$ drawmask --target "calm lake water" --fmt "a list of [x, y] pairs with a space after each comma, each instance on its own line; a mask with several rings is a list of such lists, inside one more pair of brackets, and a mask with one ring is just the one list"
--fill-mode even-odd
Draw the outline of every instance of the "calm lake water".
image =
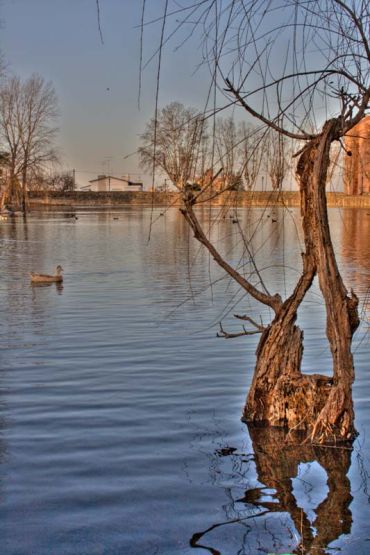
[[[158, 209], [130, 208], [115, 212], [78, 212], [78, 220], [63, 212], [32, 213], [25, 224], [22, 219], [0, 222], [0, 358], [0, 551], [2, 555], [162, 555], [290, 553], [370, 554], [370, 357], [369, 334], [370, 216], [366, 210], [330, 210], [334, 239], [344, 279], [358, 293], [363, 321], [353, 344], [357, 375], [354, 392], [358, 436], [353, 450], [314, 448], [284, 448], [279, 435], [250, 430], [239, 420], [252, 374], [257, 336], [228, 340], [215, 338], [220, 320], [229, 332], [242, 329], [232, 314], [247, 313], [266, 322], [270, 316], [235, 287], [194, 242], [179, 212], [174, 208], [161, 217]], [[252, 247], [270, 291], [290, 292], [300, 266], [301, 245], [296, 226], [298, 211], [239, 209], [239, 225], [254, 237]], [[330, 374], [330, 356], [323, 331], [324, 312], [316, 282], [298, 316], [305, 331], [304, 370]], [[218, 211], [206, 209], [201, 217], [225, 256], [247, 273], [253, 268], [243, 257], [243, 244], [229, 216], [217, 223]], [[49, 272], [59, 263], [65, 268], [64, 286], [30, 287], [29, 270]]]

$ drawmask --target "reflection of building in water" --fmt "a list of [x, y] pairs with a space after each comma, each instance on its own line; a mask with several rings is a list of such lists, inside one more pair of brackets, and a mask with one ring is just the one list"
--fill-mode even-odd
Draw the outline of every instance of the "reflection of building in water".
[[347, 289], [353, 288], [355, 292], [360, 298], [359, 311], [367, 322], [370, 317], [370, 216], [365, 210], [357, 209], [347, 209], [342, 211], [341, 215], [343, 223], [342, 227], [341, 248], [341, 255], [345, 262], [344, 266], [345, 270], [344, 275], [345, 282]]
[[369, 240], [370, 236], [370, 216], [365, 210], [359, 209], [344, 209], [341, 214], [341, 218], [343, 223], [342, 228], [342, 235], [341, 239], [342, 251], [342, 256], [347, 260], [354, 260], [358, 265], [370, 270], [370, 244]]
[[346, 150], [350, 152], [352, 156], [345, 156], [344, 186], [346, 194], [356, 195], [370, 193], [370, 116], [367, 116], [349, 132], [345, 139]]
[[370, 217], [365, 210], [347, 209], [341, 213], [342, 220], [341, 255], [345, 261], [345, 279], [347, 288], [353, 287], [357, 295], [362, 296], [370, 287], [369, 277], [370, 265]]

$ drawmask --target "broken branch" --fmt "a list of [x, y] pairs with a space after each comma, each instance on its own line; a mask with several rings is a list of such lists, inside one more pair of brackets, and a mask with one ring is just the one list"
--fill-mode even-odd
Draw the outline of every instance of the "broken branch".
[[243, 325], [243, 330], [242, 332], [234, 333], [229, 333], [224, 330], [222, 326], [221, 322], [219, 323], [220, 329], [219, 333], [218, 331], [217, 333], [217, 337], [222, 337], [227, 339], [239, 337], [247, 335], [253, 335], [257, 334], [262, 333], [263, 330], [246, 330], [244, 326]]

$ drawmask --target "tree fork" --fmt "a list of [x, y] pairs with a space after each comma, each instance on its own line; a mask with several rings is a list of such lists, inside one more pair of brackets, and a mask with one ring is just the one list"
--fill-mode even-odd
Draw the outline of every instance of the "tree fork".
[[[304, 431], [307, 438], [313, 441], [325, 442], [351, 441], [355, 436], [352, 385], [354, 378], [353, 358], [351, 351], [352, 336], [359, 324], [357, 308], [358, 300], [354, 293], [349, 296], [338, 269], [331, 240], [326, 201], [326, 185], [331, 143], [339, 138], [343, 133], [341, 117], [326, 122], [321, 133], [310, 139], [301, 151], [297, 167], [297, 174], [301, 195], [301, 211], [305, 245], [302, 274], [291, 296], [283, 302], [279, 295], [269, 295], [257, 289], [226, 262], [206, 236], [194, 211], [195, 197], [185, 193], [183, 198], [184, 206], [181, 211], [194, 233], [194, 237], [205, 246], [218, 264], [253, 297], [274, 310], [275, 314], [274, 320], [262, 333], [256, 353], [257, 359], [252, 382], [243, 413], [244, 421], [273, 426], [284, 427], [290, 431]], [[297, 311], [312, 283], [316, 274], [318, 276], [320, 289], [324, 299], [327, 317], [326, 332], [333, 359], [333, 377], [318, 374], [302, 375], [301, 364], [303, 350], [303, 331], [296, 325]]]
[[[326, 203], [326, 181], [330, 158], [330, 144], [339, 137], [340, 119], [327, 121], [320, 136], [310, 140], [301, 153], [297, 167], [297, 174], [300, 186], [302, 219], [306, 250], [303, 273], [293, 294], [283, 305], [269, 328], [261, 338], [257, 351], [257, 360], [253, 379], [244, 411], [244, 419], [249, 422], [258, 422], [273, 426], [283, 426], [290, 430], [304, 430], [311, 441], [348, 441], [355, 437], [352, 385], [354, 377], [353, 357], [351, 351], [352, 336], [359, 324], [357, 309], [358, 300], [354, 293], [349, 297], [339, 272], [331, 240]], [[324, 299], [327, 316], [327, 335], [333, 359], [333, 378], [317, 374], [301, 375], [301, 357], [303, 350], [303, 332], [294, 324], [298, 308], [316, 273], [319, 279], [319, 286]]]
[[352, 385], [354, 378], [354, 368], [351, 350], [352, 338], [359, 324], [357, 296], [353, 293], [349, 296], [338, 268], [331, 239], [327, 210], [326, 193], [327, 172], [330, 161], [330, 145], [341, 136], [341, 117], [327, 121], [321, 134], [307, 144], [300, 156], [297, 167], [297, 175], [300, 187], [303, 229], [305, 238], [306, 250], [312, 252], [316, 263], [320, 289], [325, 303], [327, 319], [326, 332], [333, 358], [333, 385], [329, 395], [312, 429], [311, 438], [323, 440], [349, 440], [355, 437]]
[[[291, 430], [304, 430], [311, 441], [348, 441], [355, 437], [352, 385], [354, 377], [353, 357], [351, 351], [352, 337], [359, 324], [357, 309], [358, 300], [354, 293], [349, 297], [338, 269], [331, 240], [328, 218], [325, 191], [331, 143], [338, 138], [340, 119], [333, 119], [326, 123], [321, 134], [307, 144], [301, 153], [297, 167], [297, 174], [300, 186], [302, 219], [306, 250], [302, 277], [293, 294], [283, 305], [270, 327], [260, 341], [257, 351], [257, 361], [253, 380], [244, 411], [244, 420], [251, 422], [259, 422], [272, 426], [283, 426]], [[303, 332], [294, 324], [297, 310], [316, 273], [325, 304], [327, 316], [327, 335], [333, 359], [333, 378], [317, 374], [303, 376], [300, 368], [303, 349]], [[287, 308], [291, 310], [288, 318]]]

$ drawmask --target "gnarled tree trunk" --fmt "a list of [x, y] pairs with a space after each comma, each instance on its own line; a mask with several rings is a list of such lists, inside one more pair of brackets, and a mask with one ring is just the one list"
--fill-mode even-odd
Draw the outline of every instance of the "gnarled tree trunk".
[[326, 332], [330, 347], [333, 361], [333, 385], [328, 398], [314, 426], [312, 436], [346, 439], [351, 439], [355, 436], [352, 396], [352, 385], [354, 378], [353, 358], [351, 351], [352, 337], [359, 324], [357, 308], [359, 300], [354, 293], [349, 296], [338, 269], [331, 239], [328, 219], [325, 189], [331, 143], [339, 137], [340, 119], [334, 119], [327, 122], [320, 137], [310, 142], [306, 147], [300, 157], [297, 168], [297, 175], [299, 180], [302, 198], [302, 211], [306, 250], [312, 251], [315, 259], [320, 288], [325, 303], [327, 319]]
[[[325, 126], [321, 134], [307, 144], [300, 155], [297, 170], [301, 193], [301, 206], [306, 249], [303, 273], [293, 293], [278, 310], [274, 320], [262, 336], [257, 351], [257, 360], [253, 380], [244, 411], [244, 419], [249, 422], [259, 422], [273, 426], [284, 426], [291, 430], [305, 430], [309, 438], [318, 441], [340, 441], [353, 439], [355, 435], [351, 385], [355, 376], [351, 351], [352, 336], [359, 323], [357, 312], [358, 298], [353, 294], [348, 296], [337, 266], [329, 231], [325, 189], [331, 142], [337, 138], [339, 120], [330, 120]], [[303, 348], [303, 333], [295, 324], [298, 308], [317, 273], [327, 315], [327, 335], [333, 359], [333, 378], [316, 374], [304, 376], [301, 372], [301, 359]]]
[[[354, 372], [351, 350], [352, 337], [359, 324], [356, 295], [347, 293], [337, 266], [330, 236], [325, 193], [331, 143], [347, 135], [364, 117], [370, 107], [370, 45], [369, 36], [370, 12], [369, 3], [344, 0], [329, 0], [320, 2], [280, 2], [278, 7], [275, 3], [253, 2], [230, 2], [225, 9], [213, 10], [213, 1], [199, 15], [205, 30], [205, 51], [211, 55], [208, 60], [213, 67], [212, 85], [222, 86], [228, 98], [225, 108], [239, 106], [266, 127], [261, 136], [269, 129], [277, 133], [280, 147], [284, 137], [305, 143], [298, 162], [297, 175], [300, 187], [305, 248], [303, 272], [292, 295], [283, 302], [279, 295], [269, 295], [249, 250], [248, 240], [244, 244], [259, 280], [257, 286], [225, 260], [210, 241], [197, 219], [192, 207], [201, 202], [211, 202], [221, 191], [212, 191], [213, 178], [197, 195], [193, 188], [184, 183], [182, 212], [198, 240], [206, 247], [215, 260], [249, 295], [274, 311], [274, 319], [267, 328], [244, 316], [255, 329], [235, 334], [226, 333], [221, 326], [221, 335], [227, 338], [254, 333], [262, 333], [257, 352], [257, 358], [253, 380], [244, 411], [244, 418], [248, 421], [306, 431], [306, 437], [316, 441], [346, 441], [355, 437], [352, 391]], [[296, 325], [297, 311], [316, 274], [327, 314], [326, 332], [333, 360], [332, 377], [301, 374], [301, 362], [303, 347], [303, 333]], [[161, 166], [172, 180], [175, 173], [188, 179], [197, 165], [199, 135], [193, 131], [189, 136], [181, 130], [189, 154], [178, 167], [187, 171], [173, 172]], [[339, 116], [326, 122], [321, 132], [316, 133], [309, 124], [317, 119], [316, 109], [329, 103]], [[277, 48], [287, 49], [284, 62], [271, 71], [272, 54], [271, 43]], [[157, 133], [161, 123], [157, 116], [152, 121], [154, 143], [160, 144]], [[160, 156], [152, 155], [156, 148], [149, 151], [150, 165], [161, 167]], [[313, 64], [309, 44], [317, 44], [317, 55]], [[209, 118], [208, 99], [202, 117]], [[256, 39], [255, 28], [264, 29]], [[166, 3], [164, 21], [168, 20]], [[171, 140], [167, 144], [170, 153], [172, 146]], [[168, 138], [166, 128], [162, 136]], [[291, 25], [280, 24], [289, 20]]]

